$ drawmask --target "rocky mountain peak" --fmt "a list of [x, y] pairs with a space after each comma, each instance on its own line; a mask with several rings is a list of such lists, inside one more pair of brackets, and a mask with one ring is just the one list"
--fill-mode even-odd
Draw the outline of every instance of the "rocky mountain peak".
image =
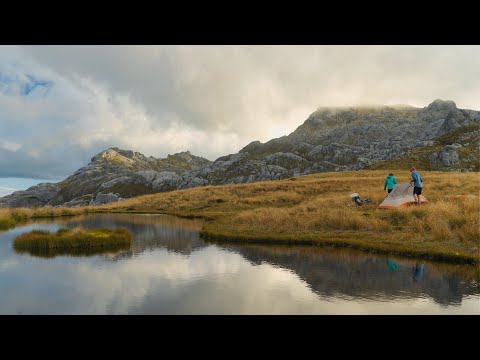
[[103, 160], [107, 160], [112, 159], [119, 156], [120, 155], [119, 152], [120, 149], [116, 148], [109, 148], [103, 151], [102, 151], [93, 157], [91, 158], [91, 162], [99, 161]]
[[440, 111], [456, 110], [457, 108], [456, 104], [454, 101], [450, 100], [445, 100], [437, 99], [427, 106], [427, 110]]
[[91, 158], [91, 162], [106, 161], [125, 164], [125, 165], [133, 163], [136, 160], [142, 160], [145, 158], [143, 154], [136, 152], [132, 150], [127, 150], [121, 149], [117, 147], [111, 147], [99, 153]]
[[167, 159], [171, 159], [172, 158], [185, 161], [187, 162], [191, 162], [192, 160], [192, 156], [190, 152], [190, 151], [187, 150], [187, 151], [176, 153], [172, 155], [168, 154]]

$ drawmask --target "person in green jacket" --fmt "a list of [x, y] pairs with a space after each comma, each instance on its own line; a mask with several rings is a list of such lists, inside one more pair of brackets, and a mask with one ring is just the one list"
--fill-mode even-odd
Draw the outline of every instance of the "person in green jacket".
[[384, 184], [384, 190], [387, 190], [388, 187], [388, 193], [390, 193], [394, 187], [397, 182], [396, 178], [395, 178], [393, 173], [390, 173], [386, 178]]

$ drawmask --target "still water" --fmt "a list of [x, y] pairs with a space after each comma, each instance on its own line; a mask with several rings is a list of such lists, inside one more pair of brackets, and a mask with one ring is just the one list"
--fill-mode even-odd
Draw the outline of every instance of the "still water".
[[[160, 215], [102, 214], [31, 222], [8, 231], [0, 232], [0, 314], [480, 314], [480, 289], [476, 266], [454, 265], [371, 254], [351, 250], [322, 247], [301, 247], [270, 245], [230, 245], [207, 242], [198, 237], [203, 221]], [[79, 225], [88, 228], [96, 227], [127, 228], [135, 238], [130, 250], [85, 256], [63, 255], [49, 257], [16, 253], [11, 243], [18, 234], [35, 229], [56, 230], [61, 227], [73, 228]]]

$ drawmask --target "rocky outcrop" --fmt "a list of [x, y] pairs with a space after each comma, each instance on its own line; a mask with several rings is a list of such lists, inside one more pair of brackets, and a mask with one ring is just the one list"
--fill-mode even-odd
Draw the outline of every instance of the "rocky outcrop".
[[100, 205], [112, 202], [116, 202], [122, 200], [124, 200], [118, 195], [120, 194], [109, 193], [105, 194], [101, 193], [98, 193], [95, 197], [95, 199], [90, 202], [89, 205]]
[[[146, 157], [142, 153], [116, 148], [109, 148], [94, 156], [88, 165], [78, 170], [71, 176], [59, 184], [60, 188], [49, 202], [52, 206], [66, 204], [67, 206], [87, 203], [97, 204], [96, 196], [100, 193], [117, 193], [124, 198], [144, 194], [177, 189], [183, 182], [187, 187], [189, 180], [185, 175], [191, 171], [196, 171], [211, 163], [211, 161], [192, 155], [189, 151], [166, 156], [168, 158], [161, 159]], [[92, 194], [90, 199], [82, 198], [88, 194]], [[201, 183], [195, 179], [194, 184]], [[192, 174], [190, 181], [194, 179]]]
[[414, 151], [436, 170], [465, 171], [480, 171], [480, 111], [458, 109], [453, 101], [436, 100], [424, 108], [404, 106], [352, 107], [320, 108], [309, 116], [293, 133], [266, 142], [254, 141], [247, 145], [237, 153], [220, 157], [213, 162], [193, 155], [188, 151], [170, 155], [165, 158], [146, 157], [136, 151], [110, 148], [94, 156], [89, 164], [58, 184], [42, 184], [0, 199], [0, 206], [34, 206], [53, 205], [77, 206], [103, 203], [144, 194], [209, 185], [234, 184], [283, 179], [290, 177], [328, 171], [358, 170], [374, 166], [382, 161], [402, 158]]
[[430, 157], [431, 162], [436, 164], [440, 164], [446, 167], [449, 167], [460, 164], [458, 152], [456, 150], [463, 146], [459, 144], [448, 145], [444, 146], [441, 152], [437, 153], [432, 153], [431, 158]]
[[48, 204], [54, 196], [59, 190], [59, 184], [55, 183], [42, 183], [26, 189], [28, 190], [18, 191], [4, 197], [0, 198], [0, 207], [40, 207]]

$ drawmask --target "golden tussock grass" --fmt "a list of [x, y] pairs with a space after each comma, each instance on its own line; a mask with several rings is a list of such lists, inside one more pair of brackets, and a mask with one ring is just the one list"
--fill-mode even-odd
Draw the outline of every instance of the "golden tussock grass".
[[88, 207], [74, 208], [69, 208], [65, 207], [53, 208], [48, 207], [36, 208], [0, 208], [0, 230], [4, 230], [13, 227], [17, 224], [31, 218], [45, 218], [63, 216], [72, 216], [89, 213], [97, 210], [93, 207], [87, 206]]
[[[201, 233], [206, 237], [235, 241], [285, 242], [297, 244], [334, 244], [372, 250], [448, 260], [479, 261], [480, 226], [479, 222], [480, 206], [479, 196], [480, 188], [480, 173], [457, 173], [426, 171], [419, 169], [424, 181], [423, 195], [431, 202], [420, 206], [388, 210], [376, 209], [386, 196], [383, 186], [388, 171], [369, 170], [315, 174], [283, 180], [246, 184], [209, 186], [141, 196], [124, 201], [76, 211], [91, 212], [163, 213], [185, 217], [201, 217], [208, 220]], [[354, 192], [372, 199], [372, 203], [356, 208], [349, 195]], [[398, 183], [409, 183], [410, 172], [395, 173]], [[452, 199], [446, 198], [453, 195], [473, 195]], [[53, 215], [62, 210], [50, 209]], [[0, 211], [0, 224], [3, 215]]]

